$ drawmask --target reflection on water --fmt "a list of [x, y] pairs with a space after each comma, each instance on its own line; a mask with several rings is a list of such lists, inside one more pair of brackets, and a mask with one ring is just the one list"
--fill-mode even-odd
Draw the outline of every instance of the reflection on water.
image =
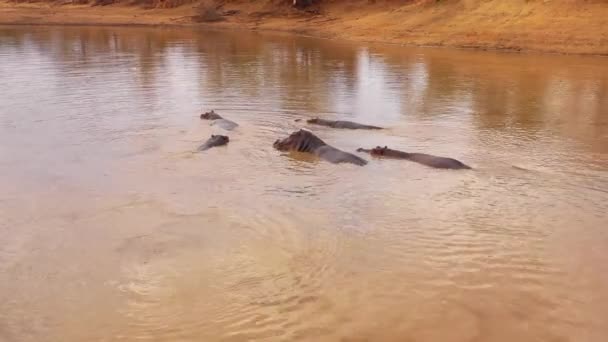
[[[293, 340], [322, 341], [603, 341], [608, 340], [608, 253], [608, 62], [600, 58], [515, 55], [354, 44], [255, 33], [205, 32], [184, 29], [0, 27], [0, 341], [89, 341], [116, 340], [195, 341]], [[271, 142], [304, 125], [293, 120], [312, 116], [346, 119], [389, 127], [386, 131], [361, 132], [309, 127], [324, 139], [347, 151], [378, 145], [455, 157], [476, 168], [470, 172], [441, 171], [406, 162], [374, 159], [364, 168], [296, 158], [273, 151]], [[193, 154], [196, 147], [219, 129], [197, 119], [203, 109], [213, 109], [239, 124], [228, 146]]]

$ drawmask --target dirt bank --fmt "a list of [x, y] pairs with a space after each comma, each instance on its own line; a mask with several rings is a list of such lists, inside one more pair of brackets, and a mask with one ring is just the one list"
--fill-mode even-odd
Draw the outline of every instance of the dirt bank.
[[267, 0], [254, 1], [236, 0], [217, 1], [215, 6], [222, 20], [211, 23], [198, 23], [193, 18], [200, 13], [198, 3], [189, 3], [173, 8], [146, 8], [121, 3], [105, 6], [100, 6], [47, 3], [16, 3], [0, 0], [0, 24], [50, 24], [203, 25], [231, 28], [288, 31], [315, 36], [362, 41], [374, 41], [400, 44], [533, 51], [564, 53], [608, 55], [608, 2], [604, 0], [589, 1], [577, 0], [450, 0], [414, 1], [380, 0], [326, 1], [309, 11], [296, 10], [289, 5], [289, 1]]

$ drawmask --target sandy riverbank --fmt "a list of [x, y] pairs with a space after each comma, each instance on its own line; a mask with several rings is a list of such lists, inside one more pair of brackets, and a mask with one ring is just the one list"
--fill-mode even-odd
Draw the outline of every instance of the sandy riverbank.
[[404, 5], [403, 1], [383, 0], [325, 1], [316, 14], [296, 10], [285, 4], [270, 0], [254, 1], [223, 1], [218, 13], [237, 11], [236, 15], [226, 16], [219, 22], [198, 24], [193, 20], [198, 4], [194, 3], [166, 9], [157, 8], [149, 9], [119, 3], [107, 6], [75, 5], [59, 5], [55, 3], [30, 3], [18, 4], [0, 0], [0, 24], [98, 24], [121, 25], [210, 25], [223, 28], [231, 28], [287, 31], [329, 38], [394, 43], [412, 45], [458, 47], [581, 54], [608, 55], [608, 3], [604, 1], [558, 0], [533, 1], [515, 0], [491, 0], [487, 1], [471, 0], [414, 1]]

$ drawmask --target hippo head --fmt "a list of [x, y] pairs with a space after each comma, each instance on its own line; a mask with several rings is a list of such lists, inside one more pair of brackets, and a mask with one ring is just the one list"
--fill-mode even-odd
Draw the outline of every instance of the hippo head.
[[313, 124], [318, 123], [319, 119], [317, 118], [311, 118], [313, 119], [309, 119], [308, 118], [307, 123]]
[[213, 141], [219, 144], [226, 144], [229, 142], [229, 138], [228, 136], [220, 135], [212, 135], [211, 138]]
[[370, 154], [375, 155], [384, 155], [387, 149], [388, 149], [387, 146], [381, 147], [382, 146], [377, 146], [371, 150], [370, 153]]
[[285, 139], [280, 139], [275, 141], [273, 145], [274, 148], [280, 151], [284, 151], [293, 150], [303, 152], [310, 152], [321, 146], [325, 145], [325, 143], [311, 132], [303, 129], [299, 129], [301, 130], [294, 132]]
[[221, 119], [221, 116], [220, 116], [213, 111], [215, 110], [212, 110], [212, 111], [204, 113], [200, 115], [200, 119], [209, 120], [214, 120]]

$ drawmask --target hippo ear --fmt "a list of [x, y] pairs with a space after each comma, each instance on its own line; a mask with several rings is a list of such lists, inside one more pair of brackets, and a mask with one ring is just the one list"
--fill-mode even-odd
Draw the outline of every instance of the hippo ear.
[[216, 136], [217, 135], [212, 135], [211, 138], [215, 138]]
[[387, 146], [385, 144], [384, 149], [387, 149]]

